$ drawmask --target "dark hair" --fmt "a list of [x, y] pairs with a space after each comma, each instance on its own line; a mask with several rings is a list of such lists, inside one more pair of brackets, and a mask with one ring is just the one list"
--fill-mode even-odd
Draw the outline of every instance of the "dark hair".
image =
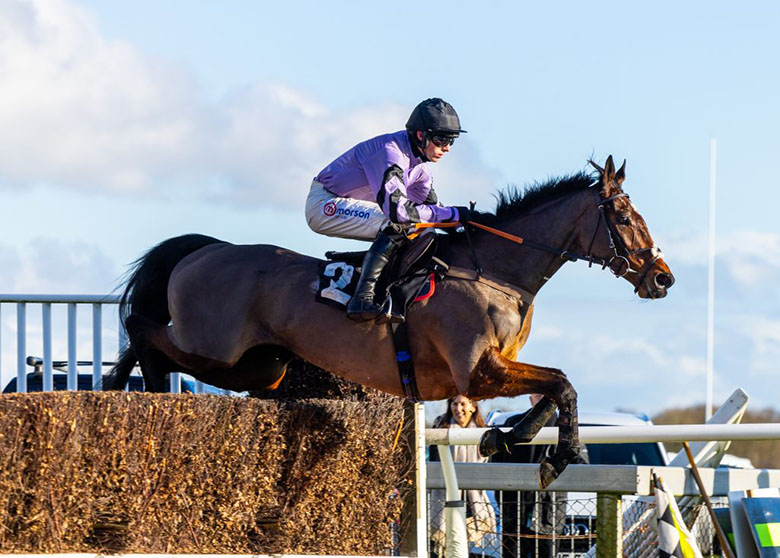
[[[449, 428], [453, 417], [451, 405], [457, 396], [454, 396], [447, 399], [447, 408], [445, 413], [436, 418], [434, 422], [434, 428]], [[475, 410], [471, 418], [479, 428], [487, 426], [484, 418], [477, 402], [469, 399], [474, 407]]]

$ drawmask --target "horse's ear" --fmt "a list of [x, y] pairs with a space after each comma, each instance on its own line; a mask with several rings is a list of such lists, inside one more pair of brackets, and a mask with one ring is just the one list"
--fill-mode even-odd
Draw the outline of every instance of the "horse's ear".
[[602, 176], [604, 173], [604, 169], [591, 159], [588, 160], [588, 161], [591, 166], [593, 166]]
[[612, 195], [612, 191], [615, 186], [615, 168], [612, 154], [606, 160], [603, 171], [601, 174], [600, 189], [600, 195], [602, 198], [606, 198]]
[[608, 183], [613, 181], [615, 177], [615, 168], [612, 155], [609, 155], [605, 164], [604, 173], [604, 182]]
[[618, 170], [615, 175], [615, 179], [616, 183], [620, 186], [624, 182], [625, 178], [625, 171], [626, 161], [625, 158], [621, 166]]

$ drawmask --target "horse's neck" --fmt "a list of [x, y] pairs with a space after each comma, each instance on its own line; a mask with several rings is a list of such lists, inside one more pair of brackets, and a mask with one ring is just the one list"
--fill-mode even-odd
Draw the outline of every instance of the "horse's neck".
[[[595, 206], [591, 191], [583, 191], [549, 203], [513, 220], [508, 220], [497, 228], [536, 243], [558, 250], [558, 254], [518, 244], [491, 234], [482, 233], [475, 239], [474, 246], [479, 262], [486, 273], [527, 290], [536, 293], [554, 273], [565, 263], [559, 254], [565, 250], [573, 250], [582, 253], [588, 248], [583, 246], [583, 230], [588, 221], [589, 213]], [[465, 244], [465, 249], [460, 258], [470, 258], [470, 251]]]

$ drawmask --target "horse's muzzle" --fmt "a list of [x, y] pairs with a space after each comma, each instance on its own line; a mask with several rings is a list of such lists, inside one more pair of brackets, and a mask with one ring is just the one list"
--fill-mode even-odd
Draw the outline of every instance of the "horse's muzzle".
[[664, 298], [667, 294], [668, 289], [671, 288], [675, 281], [674, 276], [669, 272], [660, 271], [652, 275], [652, 281], [648, 280], [646, 285], [648, 297], [652, 299]]

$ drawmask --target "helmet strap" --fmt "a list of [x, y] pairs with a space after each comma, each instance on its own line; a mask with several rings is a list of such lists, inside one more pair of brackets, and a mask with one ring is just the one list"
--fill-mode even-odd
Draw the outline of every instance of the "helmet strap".
[[424, 162], [429, 162], [429, 160], [425, 154], [425, 148], [427, 144], [428, 140], [427, 136], [427, 132], [422, 131], [423, 137], [422, 141], [418, 140], [417, 135], [417, 131], [411, 131], [407, 133], [409, 134], [410, 142], [414, 155], [420, 158]]

